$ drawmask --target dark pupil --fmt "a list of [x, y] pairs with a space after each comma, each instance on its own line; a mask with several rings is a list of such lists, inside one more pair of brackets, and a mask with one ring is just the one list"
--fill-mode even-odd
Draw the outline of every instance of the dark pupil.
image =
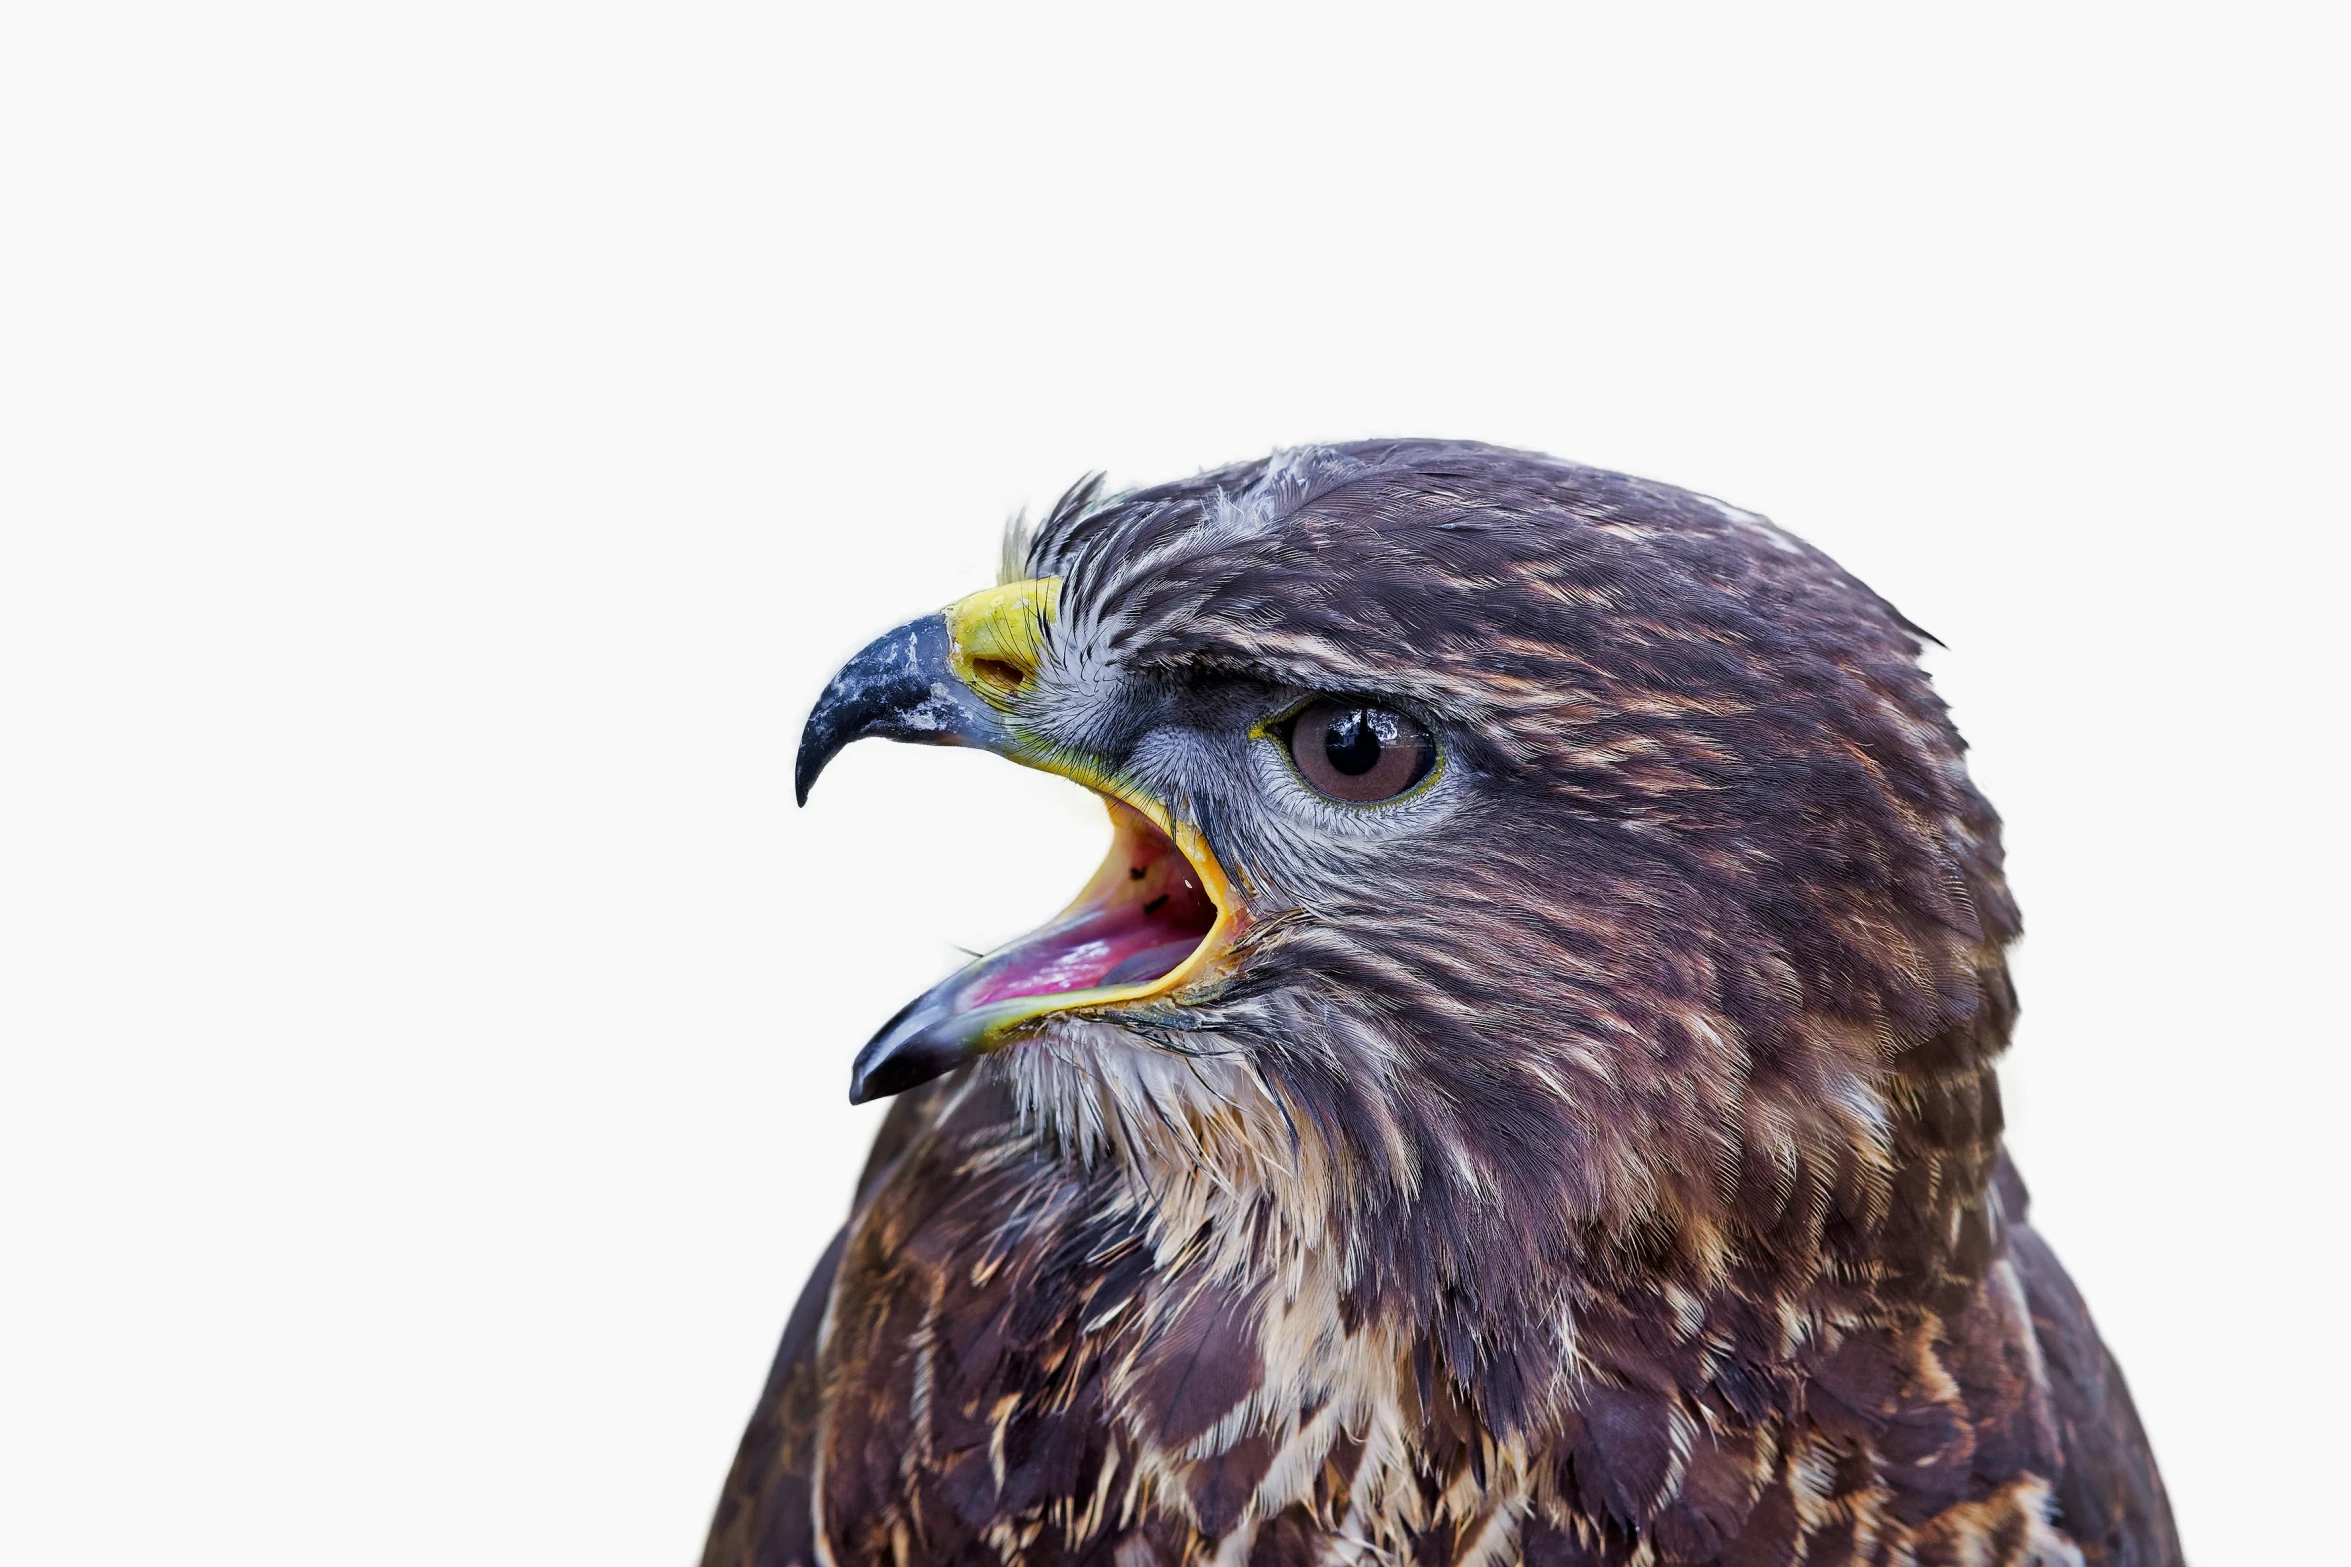
[[1353, 709], [1340, 714], [1330, 724], [1325, 741], [1325, 753], [1332, 766], [1342, 775], [1359, 776], [1368, 772], [1378, 763], [1382, 752], [1382, 739], [1375, 729], [1371, 714], [1363, 709]]

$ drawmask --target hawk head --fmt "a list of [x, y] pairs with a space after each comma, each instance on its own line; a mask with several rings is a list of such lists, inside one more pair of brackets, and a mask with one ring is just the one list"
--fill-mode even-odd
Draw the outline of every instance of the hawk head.
[[[1816, 1276], [1843, 1249], [1879, 1268], [1935, 1268], [1971, 1244], [1949, 1194], [1983, 1189], [1999, 1128], [1990, 1068], [2013, 1012], [2001, 951], [2018, 927], [2001, 875], [1996, 818], [1965, 776], [1961, 743], [1917, 663], [1918, 629], [1823, 555], [1749, 513], [1662, 485], [1476, 443], [1392, 442], [1309, 449], [1118, 497], [1081, 485], [1015, 549], [1008, 581], [877, 640], [838, 675], [808, 721], [798, 788], [858, 736], [976, 745], [1077, 780], [1104, 796], [1116, 827], [1109, 858], [1065, 914], [910, 1003], [856, 1059], [852, 1098], [891, 1094], [968, 1063], [1007, 1082], [1032, 1125], [1071, 1155], [1134, 1169], [1168, 1212], [1250, 1209], [1258, 1230], [1343, 1255], [1351, 1301], [1457, 1311], [1472, 1336], [1568, 1268], [1663, 1267], [1697, 1287], [1764, 1251]], [[1873, 1227], [1918, 1231], [1917, 1256], [1888, 1250]]]

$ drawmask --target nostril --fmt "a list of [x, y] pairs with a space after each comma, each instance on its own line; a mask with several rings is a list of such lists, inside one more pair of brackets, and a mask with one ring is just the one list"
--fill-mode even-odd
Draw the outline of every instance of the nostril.
[[1007, 660], [990, 657], [974, 657], [969, 662], [975, 676], [986, 683], [1007, 691], [1018, 691], [1028, 680], [1028, 671], [1019, 665]]

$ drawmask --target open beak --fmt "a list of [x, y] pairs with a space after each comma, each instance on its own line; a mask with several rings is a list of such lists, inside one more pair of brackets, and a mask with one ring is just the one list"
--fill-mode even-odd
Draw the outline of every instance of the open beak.
[[849, 1096], [857, 1104], [902, 1092], [1015, 1040], [1052, 1013], [1097, 1011], [1174, 998], [1217, 976], [1240, 926], [1239, 901], [1198, 832], [1155, 800], [1085, 767], [1082, 760], [1024, 743], [1009, 720], [1035, 671], [1044, 628], [1054, 612], [1058, 581], [1043, 579], [984, 591], [876, 639], [837, 674], [815, 706], [802, 737], [794, 783], [801, 803], [829, 760], [851, 741], [872, 736], [922, 743], [967, 745], [1077, 780], [1105, 798], [1115, 829], [1108, 857], [1071, 905], [1047, 925], [974, 962], [901, 1009], [858, 1054]]

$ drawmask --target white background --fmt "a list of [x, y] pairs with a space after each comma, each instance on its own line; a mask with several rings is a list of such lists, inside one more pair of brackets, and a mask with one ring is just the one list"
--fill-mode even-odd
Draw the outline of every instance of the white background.
[[1001, 521], [1094, 467], [1142, 483], [1314, 438], [1441, 433], [1527, 445], [1688, 485], [1770, 514], [1829, 549], [1950, 645], [1935, 663], [2010, 828], [2026, 1017], [2008, 1078], [2015, 1144], [2051, 1234], [2127, 1367], [2201, 1563], [2312, 1559], [2343, 1473], [2343, 830], [2344, 52], [2315, 7], [1945, 9], [1643, 9], [1637, 22], [1509, 11], [408, 4], [365, 7], [23, 5], [0, 24], [0, 1267], [0, 1555], [12, 1562], [687, 1563], [803, 1272], [835, 1225], [876, 1115], [844, 1103], [853, 1050], [919, 986], [1058, 907], [1106, 836], [1076, 788], [969, 754], [859, 746], [796, 814], [787, 785], [799, 718], [836, 662], [873, 633], [990, 580]]

